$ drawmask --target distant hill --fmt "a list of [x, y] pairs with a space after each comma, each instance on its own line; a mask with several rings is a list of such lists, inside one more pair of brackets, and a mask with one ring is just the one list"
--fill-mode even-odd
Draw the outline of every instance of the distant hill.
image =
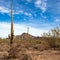
[[42, 37], [36, 36], [38, 37], [34, 36], [30, 35], [31, 34], [24, 33], [23, 34], [15, 36], [15, 39], [20, 40], [20, 39], [23, 40], [43, 40], [48, 39], [46, 37]]
[[35, 37], [29, 34], [25, 33], [23, 33], [23, 34], [15, 36], [15, 39], [19, 39], [28, 40], [35, 38]]

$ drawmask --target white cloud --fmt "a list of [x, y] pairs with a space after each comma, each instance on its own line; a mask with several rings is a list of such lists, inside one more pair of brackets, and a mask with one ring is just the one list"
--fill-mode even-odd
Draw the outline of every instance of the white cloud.
[[33, 15], [30, 13], [24, 12], [23, 14], [30, 17]]
[[40, 7], [40, 4], [43, 2], [40, 0], [36, 0], [35, 4], [36, 4], [37, 7]]
[[13, 14], [23, 14], [30, 17], [32, 16], [32, 14], [28, 12], [22, 11], [24, 10], [20, 10], [18, 11], [14, 11]]
[[[7, 35], [10, 34], [10, 23], [4, 22], [0, 22], [0, 37], [4, 38], [9, 36]], [[14, 34], [17, 35], [21, 34], [25, 32], [27, 32], [27, 27], [29, 27], [25, 24], [16, 24], [15, 22], [14, 27]], [[36, 28], [29, 26], [30, 30], [29, 31], [30, 34], [35, 36], [39, 36], [44, 32], [46, 31], [38, 28]]]
[[46, 11], [46, 4], [47, 6], [46, 0], [36, 0], [35, 3], [35, 5], [36, 7], [41, 9], [43, 13], [44, 12]]
[[[4, 6], [0, 6], [0, 11], [1, 13], [5, 13], [10, 14], [10, 9]], [[13, 10], [13, 14], [16, 14], [23, 13], [23, 10], [21, 10], [17, 11]]]
[[9, 13], [11, 11], [9, 9], [2, 6], [0, 6], [0, 12], [3, 13]]
[[[23, 10], [19, 10], [17, 11], [13, 10], [13, 14], [23, 14], [30, 17], [32, 16], [32, 14], [24, 11]], [[5, 13], [9, 14], [10, 16], [10, 9], [7, 8], [3, 6], [0, 6], [0, 12], [4, 14]]]
[[59, 22], [60, 20], [60, 19], [56, 19], [55, 22]]
[[19, 10], [17, 11], [13, 10], [13, 14], [23, 14], [25, 12], [23, 10]]

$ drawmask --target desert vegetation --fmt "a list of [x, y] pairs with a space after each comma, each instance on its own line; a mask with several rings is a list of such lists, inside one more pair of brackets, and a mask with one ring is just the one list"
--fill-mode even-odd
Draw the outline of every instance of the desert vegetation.
[[[36, 37], [26, 33], [24, 33], [21, 35], [14, 36], [13, 43], [11, 47], [10, 44], [10, 38], [9, 37], [4, 39], [0, 38], [0, 60], [60, 60], [60, 28], [56, 27], [58, 28], [55, 28], [51, 30], [47, 33], [43, 33], [42, 36], [43, 37]], [[11, 57], [10, 55], [11, 52]]]
[[48, 38], [49, 39], [48, 42], [51, 47], [55, 48], [59, 48], [60, 50], [60, 28], [56, 27], [57, 28], [52, 29], [47, 33], [43, 33], [43, 36]]

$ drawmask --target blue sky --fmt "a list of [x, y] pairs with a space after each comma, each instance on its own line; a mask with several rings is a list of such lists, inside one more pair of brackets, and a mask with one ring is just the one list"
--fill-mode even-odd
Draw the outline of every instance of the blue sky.
[[[17, 35], [22, 34], [22, 33], [27, 31], [27, 27], [31, 28], [30, 29], [29, 32], [31, 35], [38, 36], [42, 36], [40, 35], [44, 32], [50, 31], [49, 30], [58, 26], [59, 28], [60, 26], [60, 0], [13, 0], [12, 4], [13, 6], [13, 12], [14, 26], [14, 30], [15, 28], [14, 34]], [[10, 35], [10, 1], [12, 0], [0, 0], [0, 37], [7, 37], [8, 35], [9, 33]]]

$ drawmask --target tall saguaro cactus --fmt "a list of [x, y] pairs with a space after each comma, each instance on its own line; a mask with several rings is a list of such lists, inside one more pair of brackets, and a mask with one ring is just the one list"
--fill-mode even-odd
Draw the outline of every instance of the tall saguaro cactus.
[[10, 45], [9, 56], [7, 57], [12, 58], [14, 56], [13, 53], [13, 44], [12, 46], [13, 42], [14, 33], [13, 22], [13, 16], [12, 5], [12, 0], [11, 0], [10, 4], [10, 8], [11, 12], [10, 10], [11, 18], [11, 28], [10, 39]]
[[14, 31], [13, 26], [13, 16], [12, 5], [12, 0], [11, 1], [10, 6], [11, 10], [10, 14], [11, 12], [11, 33], [10, 44], [14, 43], [13, 42]]

